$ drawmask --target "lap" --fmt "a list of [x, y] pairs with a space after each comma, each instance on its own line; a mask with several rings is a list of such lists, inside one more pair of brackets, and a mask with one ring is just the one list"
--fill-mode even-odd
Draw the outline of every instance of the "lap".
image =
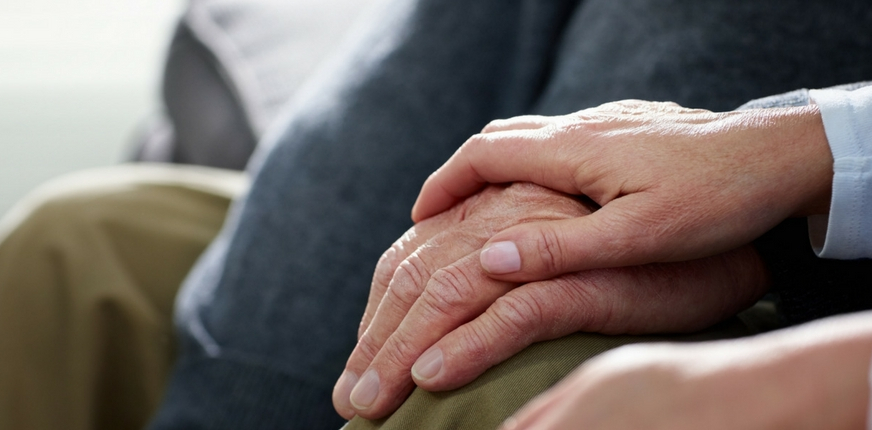
[[775, 328], [777, 324], [774, 309], [767, 304], [759, 304], [739, 315], [700, 333], [681, 335], [657, 336], [612, 336], [584, 333], [578, 333], [555, 340], [534, 344], [510, 359], [492, 368], [473, 382], [457, 390], [437, 393], [416, 389], [400, 409], [386, 419], [371, 421], [355, 417], [343, 430], [386, 429], [416, 429], [429, 430], [452, 429], [494, 429], [527, 402], [556, 383], [585, 361], [600, 353], [624, 345], [642, 342], [673, 341], [685, 342], [724, 339], [751, 335]]
[[60, 178], [32, 193], [0, 221], [0, 428], [68, 429], [141, 427], [158, 403], [175, 353], [171, 317], [175, 293], [191, 265], [221, 227], [230, 199], [244, 188], [245, 179], [239, 174], [210, 169], [165, 166], [127, 165], [81, 172]]

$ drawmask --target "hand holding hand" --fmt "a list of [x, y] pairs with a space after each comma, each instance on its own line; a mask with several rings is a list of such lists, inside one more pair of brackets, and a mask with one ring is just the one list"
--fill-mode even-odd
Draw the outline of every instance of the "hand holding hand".
[[591, 211], [576, 199], [532, 184], [520, 183], [505, 187], [491, 186], [448, 211], [417, 224], [384, 254], [375, 272], [368, 305], [360, 327], [360, 338], [334, 391], [334, 406], [346, 419], [358, 415], [374, 419], [388, 415], [402, 403], [416, 384], [431, 391], [458, 388], [532, 343], [559, 337], [579, 330], [609, 334], [690, 331], [704, 328], [750, 305], [767, 289], [767, 276], [755, 252], [748, 247], [706, 259], [683, 263], [588, 271], [524, 285], [490, 279], [479, 265], [479, 249], [493, 234], [512, 226], [529, 222], [559, 220], [585, 216]]
[[494, 122], [463, 145], [450, 160], [427, 180], [412, 212], [417, 222], [439, 213], [489, 183], [527, 181], [570, 194], [584, 194], [603, 207], [590, 216], [522, 224], [499, 232], [490, 239], [481, 256], [482, 265], [495, 280], [530, 281], [585, 269], [685, 260], [713, 255], [748, 243], [787, 217], [827, 212], [832, 179], [832, 159], [818, 111], [814, 106], [798, 108], [753, 110], [723, 113], [686, 109], [671, 103], [624, 101], [557, 117], [522, 117]]

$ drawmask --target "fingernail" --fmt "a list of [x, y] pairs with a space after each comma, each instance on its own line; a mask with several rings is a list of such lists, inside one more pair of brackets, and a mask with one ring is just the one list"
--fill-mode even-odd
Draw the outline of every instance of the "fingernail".
[[521, 269], [521, 262], [519, 252], [517, 247], [513, 242], [507, 241], [496, 242], [486, 247], [480, 254], [480, 260], [483, 267], [487, 272], [494, 274], [506, 274], [516, 272]]
[[355, 373], [348, 371], [344, 371], [336, 385], [334, 391], [334, 400], [338, 407], [348, 410], [354, 410], [350, 402], [350, 398], [351, 392], [357, 383], [359, 378]]
[[441, 370], [443, 363], [443, 354], [440, 348], [432, 348], [423, 354], [416, 362], [412, 368], [412, 372], [415, 379], [420, 380], [429, 380], [436, 376]]
[[364, 410], [368, 408], [373, 404], [377, 397], [379, 392], [379, 378], [377, 373], [374, 369], [368, 371], [364, 374], [351, 392], [350, 397], [350, 401], [354, 408], [360, 410]]

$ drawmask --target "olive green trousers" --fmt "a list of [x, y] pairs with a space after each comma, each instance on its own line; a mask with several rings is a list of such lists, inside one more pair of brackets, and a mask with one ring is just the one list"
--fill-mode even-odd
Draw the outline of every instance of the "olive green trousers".
[[[142, 429], [159, 403], [174, 357], [172, 310], [176, 290], [196, 259], [220, 229], [231, 200], [246, 188], [246, 178], [240, 173], [205, 168], [150, 165], [126, 165], [80, 173], [57, 180], [33, 193], [0, 221], [0, 429]], [[460, 389], [440, 394], [416, 390], [398, 412], [381, 421], [351, 420], [347, 429], [493, 429], [535, 395], [547, 389], [591, 356], [627, 343], [667, 340], [691, 341], [734, 337], [758, 333], [774, 326], [774, 313], [763, 305], [699, 334], [676, 336], [612, 336], [577, 334], [534, 345]]]
[[777, 328], [778, 320], [773, 306], [762, 302], [737, 316], [702, 332], [688, 335], [652, 336], [611, 336], [583, 333], [578, 333], [555, 340], [532, 345], [508, 360], [490, 369], [473, 382], [457, 390], [441, 393], [431, 393], [417, 388], [399, 410], [386, 419], [371, 421], [355, 417], [342, 430], [382, 429], [416, 429], [425, 430], [472, 429], [494, 429], [532, 398], [554, 385], [587, 359], [613, 348], [632, 343], [665, 341], [678, 342], [689, 342], [732, 338], [751, 335]]
[[0, 221], [0, 429], [142, 429], [159, 403], [174, 356], [172, 309], [177, 288], [197, 257], [220, 229], [231, 199], [245, 188], [246, 180], [240, 173], [200, 168], [184, 168], [154, 165], [125, 165], [62, 177], [32, 193]]

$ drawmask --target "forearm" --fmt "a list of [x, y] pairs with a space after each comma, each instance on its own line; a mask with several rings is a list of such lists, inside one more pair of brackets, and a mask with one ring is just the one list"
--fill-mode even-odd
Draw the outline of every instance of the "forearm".
[[[743, 347], [735, 348], [742, 357], [727, 365], [729, 370], [721, 373], [720, 380], [727, 384], [745, 383], [736, 387], [736, 394], [755, 398], [749, 405], [755, 409], [747, 412], [763, 417], [767, 415], [778, 428], [841, 429], [862, 429], [865, 425], [869, 403], [869, 371], [872, 354], [872, 313], [867, 312], [848, 316], [836, 317], [736, 342]], [[735, 372], [744, 373], [744, 378], [734, 378]], [[736, 345], [726, 344], [722, 348], [731, 348]]]
[[530, 429], [596, 428], [605, 430], [632, 428], [682, 430], [705, 428], [711, 430], [748, 429], [864, 429], [869, 399], [869, 363], [872, 356], [872, 312], [829, 319], [752, 338], [691, 344], [666, 343], [625, 346], [605, 353], [589, 361], [560, 383], [518, 412], [505, 428], [515, 430]]
[[[869, 175], [850, 168], [862, 165], [862, 157], [872, 154], [870, 143], [870, 93], [868, 89], [858, 89], [852, 92], [832, 91], [812, 91], [820, 109], [828, 140], [836, 160], [834, 170], [836, 178], [832, 188], [833, 204], [824, 212], [830, 215], [810, 217], [808, 223], [803, 219], [789, 219], [754, 242], [772, 274], [774, 291], [780, 295], [780, 311], [791, 325], [832, 315], [872, 309], [872, 294], [866, 286], [872, 284], [872, 260], [845, 260], [819, 259], [810, 248], [808, 237], [811, 232], [812, 243], [821, 256], [832, 258], [858, 258], [866, 255], [864, 241], [872, 240], [867, 232], [872, 231], [868, 219], [870, 195]], [[742, 108], [761, 108], [790, 105], [802, 105], [812, 102], [807, 90], [751, 102]], [[860, 88], [871, 83], [867, 82], [839, 87], [843, 90]]]

